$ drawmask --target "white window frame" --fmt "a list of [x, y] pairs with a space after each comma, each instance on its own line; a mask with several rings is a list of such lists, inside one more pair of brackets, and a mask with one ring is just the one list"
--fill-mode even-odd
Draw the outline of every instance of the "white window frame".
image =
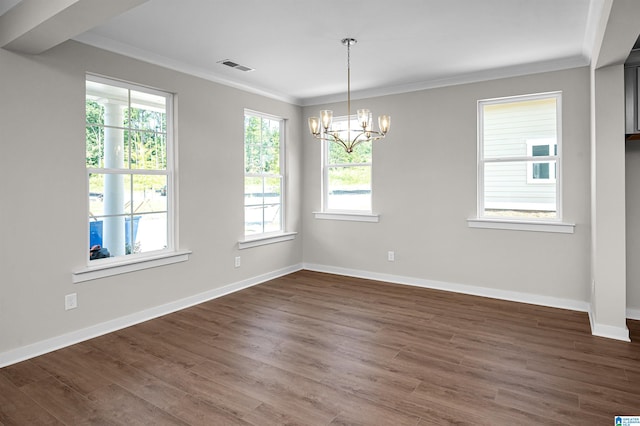
[[[295, 238], [296, 232], [286, 232], [286, 166], [285, 161], [286, 155], [286, 119], [282, 117], [253, 110], [245, 109], [243, 117], [243, 153], [245, 148], [246, 134], [245, 122], [247, 115], [280, 122], [280, 138], [279, 161], [280, 169], [278, 174], [266, 173], [246, 173], [246, 159], [243, 155], [243, 168], [245, 171], [243, 177], [243, 194], [244, 192], [244, 179], [248, 177], [269, 178], [280, 178], [280, 230], [276, 231], [248, 234], [243, 231], [244, 237], [238, 243], [239, 249], [243, 249], [268, 244], [290, 240]], [[246, 207], [243, 197], [243, 206]], [[243, 216], [243, 229], [245, 221]]]
[[[573, 233], [575, 224], [563, 222], [562, 171], [562, 92], [552, 92], [479, 100], [477, 104], [478, 112], [477, 135], [478, 139], [477, 148], [477, 217], [467, 219], [469, 227], [478, 228], [506, 229], [532, 231], [568, 233]], [[556, 98], [556, 137], [553, 141], [557, 146], [557, 154], [548, 156], [533, 156], [529, 144], [527, 155], [495, 158], [488, 159], [484, 158], [484, 106], [493, 104], [510, 103], [550, 98]], [[554, 160], [556, 165], [554, 182], [556, 187], [556, 217], [540, 219], [526, 217], [520, 218], [515, 216], [499, 217], [485, 215], [484, 194], [485, 187], [484, 176], [485, 164], [507, 162], [523, 162], [527, 164], [527, 178], [532, 174], [531, 164], [539, 162], [553, 162]], [[512, 207], [517, 210], [517, 204]], [[543, 183], [550, 183], [550, 179]]]
[[[371, 149], [371, 160], [366, 163], [343, 163], [329, 164], [329, 149], [331, 142], [322, 139], [321, 144], [321, 168], [322, 172], [321, 183], [321, 212], [314, 212], [315, 219], [343, 220], [348, 221], [379, 222], [379, 215], [373, 212], [373, 142], [367, 142], [372, 144]], [[371, 201], [368, 209], [332, 209], [328, 208], [329, 186], [329, 170], [336, 167], [369, 167], [371, 176], [370, 195]], [[334, 117], [332, 122], [344, 122], [351, 120], [353, 126], [357, 126], [357, 115]]]
[[[174, 94], [145, 86], [90, 74], [86, 74], [86, 80], [135, 91], [166, 97], [166, 112], [167, 116], [166, 129], [166, 150], [167, 162], [166, 171], [138, 169], [124, 169], [128, 174], [137, 175], [153, 175], [161, 174], [166, 176], [167, 188], [167, 247], [160, 250], [92, 260], [88, 256], [88, 250], [83, 247], [86, 261], [85, 266], [72, 271], [72, 282], [77, 283], [120, 274], [186, 261], [191, 252], [187, 250], [178, 250], [177, 205], [176, 165], [177, 161], [176, 137], [174, 131], [175, 114], [174, 105]], [[92, 168], [86, 168], [85, 178], [86, 194], [89, 194], [89, 176], [93, 173], [108, 174], [123, 173], [123, 169]], [[89, 245], [89, 224], [85, 221], [85, 246]], [[89, 195], [87, 195], [86, 210], [86, 217], [90, 218]]]

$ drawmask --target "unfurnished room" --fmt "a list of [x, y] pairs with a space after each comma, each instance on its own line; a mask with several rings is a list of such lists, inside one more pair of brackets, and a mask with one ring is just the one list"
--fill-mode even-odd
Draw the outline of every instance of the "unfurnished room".
[[640, 0], [109, 0], [0, 0], [0, 425], [453, 425], [640, 425], [640, 26]]

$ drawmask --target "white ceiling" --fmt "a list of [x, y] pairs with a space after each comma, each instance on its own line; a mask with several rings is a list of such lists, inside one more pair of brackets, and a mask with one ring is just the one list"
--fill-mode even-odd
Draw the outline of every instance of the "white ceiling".
[[[76, 37], [78, 41], [301, 105], [306, 105], [344, 99], [346, 88], [346, 49], [339, 41], [346, 36], [359, 40], [351, 52], [353, 98], [377, 95], [534, 72], [589, 65], [595, 31], [604, 0], [180, 0], [150, 0]], [[247, 73], [223, 66], [217, 62], [227, 59], [255, 69]], [[19, 1], [0, 0], [0, 15]]]

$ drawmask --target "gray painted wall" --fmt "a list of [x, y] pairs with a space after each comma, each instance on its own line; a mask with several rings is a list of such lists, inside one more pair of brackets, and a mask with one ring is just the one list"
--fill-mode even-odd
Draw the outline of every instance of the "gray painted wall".
[[[587, 302], [590, 294], [590, 155], [589, 68], [582, 68], [353, 101], [353, 110], [364, 105], [376, 114], [387, 113], [393, 116], [390, 136], [374, 145], [373, 210], [381, 215], [379, 223], [344, 222], [314, 219], [312, 212], [320, 210], [320, 145], [306, 132], [306, 118], [327, 107], [339, 115], [346, 113], [344, 104], [300, 108], [69, 41], [39, 56], [19, 55], [0, 49], [0, 146], [0, 175], [3, 199], [0, 216], [0, 353], [285, 268], [304, 263], [459, 284]], [[194, 251], [188, 262], [72, 285], [71, 271], [85, 264], [85, 248], [84, 85], [86, 71], [178, 93], [180, 248]], [[565, 220], [576, 224], [574, 235], [468, 228], [466, 220], [476, 213], [476, 100], [558, 90], [563, 91], [563, 184]], [[294, 241], [238, 251], [236, 245], [243, 232], [242, 124], [244, 107], [288, 118], [287, 141], [288, 230], [301, 232]], [[64, 294], [78, 292], [79, 309], [64, 312]], [[640, 308], [640, 289], [628, 285], [627, 306]], [[395, 250], [396, 262], [386, 262], [386, 251]], [[233, 268], [233, 257], [242, 255], [242, 268]], [[630, 208], [640, 203], [629, 187]], [[640, 272], [630, 269], [629, 283], [635, 282]], [[629, 220], [629, 237], [640, 228]]]
[[640, 310], [640, 262], [637, 261], [640, 257], [640, 141], [629, 141], [626, 145], [626, 234], [626, 266], [626, 297], [627, 307], [636, 310]]
[[[0, 213], [0, 353], [214, 289], [302, 262], [301, 239], [238, 251], [237, 242], [243, 235], [243, 121], [244, 107], [288, 118], [287, 140], [288, 230], [301, 231], [299, 211], [301, 115], [300, 108], [72, 42], [68, 42], [38, 56], [18, 55], [0, 48], [0, 175], [2, 202]], [[179, 166], [178, 172], [180, 248], [192, 250], [193, 254], [187, 262], [72, 285], [71, 271], [86, 264], [86, 193], [84, 155], [84, 97], [86, 71], [163, 89], [178, 94]], [[78, 293], [78, 309], [64, 311], [64, 294]], [[242, 267], [234, 269], [234, 258], [242, 255]]]
[[[314, 219], [312, 213], [320, 209], [320, 145], [307, 135], [304, 142], [304, 191], [302, 208], [305, 262], [364, 271], [525, 293], [589, 302], [590, 244], [590, 151], [589, 68], [576, 69], [435, 89], [352, 102], [353, 111], [366, 105], [375, 114], [386, 113], [392, 115], [392, 128], [386, 139], [375, 143], [373, 153], [373, 210], [380, 215], [380, 223], [344, 222]], [[476, 214], [477, 100], [550, 91], [563, 91], [563, 163], [564, 219], [576, 223], [575, 234], [560, 234], [468, 228], [466, 220]], [[333, 109], [337, 115], [346, 114], [346, 105], [333, 105], [305, 107], [303, 117], [315, 115], [319, 109]], [[395, 262], [387, 262], [388, 250], [395, 251]]]

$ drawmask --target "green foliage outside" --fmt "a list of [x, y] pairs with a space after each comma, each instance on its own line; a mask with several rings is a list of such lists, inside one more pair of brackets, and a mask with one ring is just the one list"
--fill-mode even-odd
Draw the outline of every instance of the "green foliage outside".
[[[167, 126], [165, 113], [137, 108], [128, 108], [125, 112], [122, 127], [124, 142], [124, 162], [123, 169], [166, 170], [167, 160], [166, 130]], [[104, 107], [94, 101], [87, 99], [86, 104], [86, 167], [91, 168], [101, 168], [105, 167], [104, 139], [105, 135], [104, 120]], [[155, 190], [161, 190], [166, 184], [166, 176], [137, 175], [134, 181], [134, 191]], [[90, 186], [92, 192], [103, 192], [103, 181], [98, 174], [91, 174], [90, 179]]]
[[245, 172], [253, 174], [269, 174], [280, 175], [280, 121], [249, 115], [245, 115]]
[[[359, 187], [359, 186], [366, 187], [370, 186], [371, 176], [371, 167], [366, 167], [348, 166], [352, 164], [370, 164], [372, 153], [372, 143], [368, 142], [362, 143], [356, 146], [351, 154], [347, 153], [341, 145], [331, 142], [328, 147], [329, 151], [328, 156], [328, 162], [331, 168], [330, 177], [330, 186], [332, 190], [339, 189]], [[347, 167], [338, 167], [342, 165]]]

